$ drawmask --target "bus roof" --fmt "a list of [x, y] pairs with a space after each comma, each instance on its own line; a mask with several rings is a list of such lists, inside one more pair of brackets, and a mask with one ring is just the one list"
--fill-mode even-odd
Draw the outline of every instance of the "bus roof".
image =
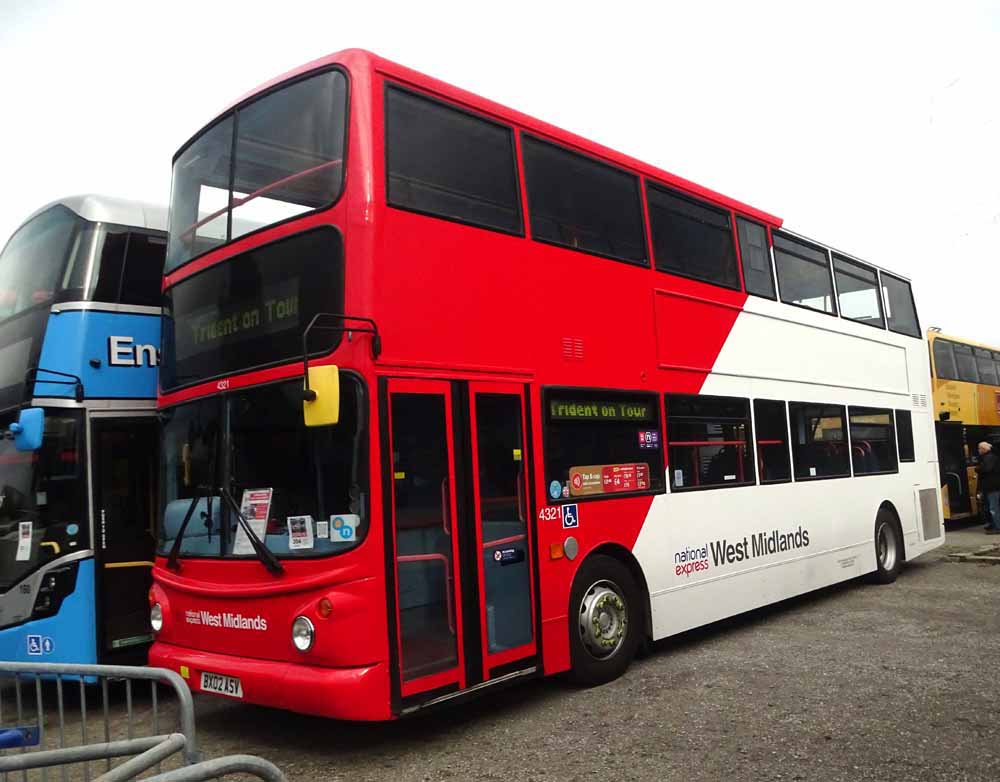
[[599, 158], [736, 211], [775, 227], [780, 227], [783, 222], [780, 218], [602, 145], [475, 94], [381, 57], [363, 49], [347, 49], [317, 59], [278, 76], [253, 89], [228, 106], [182, 145], [175, 154], [174, 159], [198, 136], [228, 112], [267, 90], [295, 77], [329, 65], [342, 64], [349, 68], [373, 70], [398, 82], [404, 83], [428, 93], [434, 94], [479, 113], [483, 113], [536, 134], [575, 148], [579, 151]]
[[940, 338], [953, 342], [961, 344], [993, 351], [994, 352], [1000, 353], [1000, 347], [979, 342], [963, 337], [957, 337], [943, 332], [934, 326], [927, 329], [927, 336], [929, 341]]
[[568, 146], [700, 198], [705, 199], [754, 219], [855, 261], [878, 269], [909, 283], [910, 278], [887, 268], [834, 248], [823, 242], [797, 234], [783, 227], [783, 219], [779, 217], [592, 141], [478, 95], [379, 56], [364, 49], [352, 48], [333, 53], [304, 64], [265, 82], [234, 101], [182, 145], [174, 155], [175, 160], [192, 141], [230, 111], [264, 92], [289, 80], [318, 69], [337, 64], [352, 68], [373, 70], [393, 80], [437, 96], [478, 113], [482, 113]]
[[912, 283], [911, 278], [876, 263], [869, 261], [820, 241], [793, 231], [783, 226], [780, 231], [785, 234], [804, 241], [824, 248], [834, 254], [863, 265], [877, 269], [881, 272], [908, 283]]
[[166, 232], [168, 224], [168, 211], [166, 207], [152, 204], [96, 194], [80, 194], [66, 197], [53, 201], [34, 211], [21, 225], [25, 224], [38, 215], [54, 206], [59, 205], [66, 207], [83, 219], [93, 222], [103, 222]]

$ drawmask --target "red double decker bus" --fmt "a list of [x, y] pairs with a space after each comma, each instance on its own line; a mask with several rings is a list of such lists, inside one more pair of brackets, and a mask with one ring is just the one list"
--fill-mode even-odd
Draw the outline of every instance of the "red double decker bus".
[[179, 671], [198, 690], [337, 719], [378, 720], [527, 677], [566, 671], [585, 684], [619, 676], [642, 643], [862, 574], [889, 583], [904, 563], [943, 541], [925, 350], [908, 281], [868, 263], [782, 229], [780, 219], [484, 99], [361, 51], [350, 50], [313, 62], [262, 87], [221, 114], [186, 144], [174, 158], [159, 407], [163, 426], [162, 520], [150, 607], [156, 638], [150, 661]]

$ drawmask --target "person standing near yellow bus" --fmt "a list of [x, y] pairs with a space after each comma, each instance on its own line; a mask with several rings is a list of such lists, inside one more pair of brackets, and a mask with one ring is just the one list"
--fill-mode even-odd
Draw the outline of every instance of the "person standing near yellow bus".
[[978, 451], [980, 455], [980, 463], [977, 468], [979, 476], [979, 487], [986, 505], [988, 515], [987, 534], [1000, 534], [1000, 459], [994, 451], [993, 446], [985, 441], [978, 444]]

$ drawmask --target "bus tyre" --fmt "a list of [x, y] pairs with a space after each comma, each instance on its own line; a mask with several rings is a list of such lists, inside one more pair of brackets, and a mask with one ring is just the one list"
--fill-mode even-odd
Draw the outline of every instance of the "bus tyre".
[[903, 562], [903, 541], [900, 527], [894, 513], [886, 508], [881, 508], [876, 516], [874, 541], [876, 558], [876, 569], [872, 576], [872, 582], [880, 584], [886, 584], [894, 582], [902, 568]]
[[571, 659], [570, 679], [579, 685], [592, 686], [608, 682], [622, 675], [632, 660], [643, 634], [642, 623], [641, 592], [628, 568], [620, 560], [604, 555], [596, 555], [587, 559], [581, 566], [573, 583], [570, 598], [569, 628]]

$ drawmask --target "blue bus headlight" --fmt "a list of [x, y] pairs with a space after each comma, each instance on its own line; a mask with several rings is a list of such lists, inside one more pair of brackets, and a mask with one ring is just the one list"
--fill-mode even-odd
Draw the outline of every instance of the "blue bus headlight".
[[152, 605], [150, 612], [150, 624], [154, 632], [158, 632], [162, 629], [163, 623], [163, 614], [161, 605], [158, 602]]

